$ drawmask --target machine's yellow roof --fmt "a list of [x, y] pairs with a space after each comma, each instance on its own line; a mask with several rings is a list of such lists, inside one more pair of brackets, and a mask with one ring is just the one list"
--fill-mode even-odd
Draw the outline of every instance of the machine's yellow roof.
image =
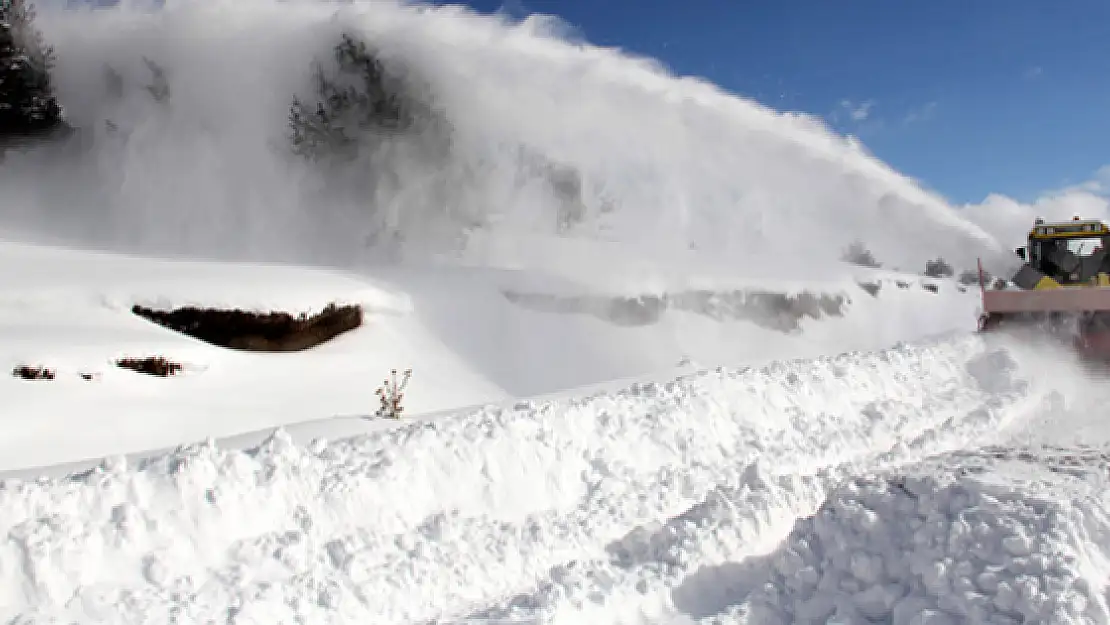
[[1029, 231], [1029, 237], [1040, 239], [1077, 238], [1106, 235], [1110, 234], [1110, 228], [1100, 220], [1094, 219], [1084, 220], [1075, 219], [1067, 221], [1038, 223]]

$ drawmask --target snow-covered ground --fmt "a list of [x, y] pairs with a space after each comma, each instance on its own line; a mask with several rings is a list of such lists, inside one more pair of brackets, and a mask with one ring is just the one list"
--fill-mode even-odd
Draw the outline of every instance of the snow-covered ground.
[[[487, 623], [925, 625], [976, 623], [1110, 623], [1110, 506], [1106, 485], [1110, 431], [1103, 421], [1110, 384], [1055, 349], [973, 334], [979, 295], [951, 279], [920, 278], [924, 262], [942, 255], [962, 271], [983, 255], [990, 268], [1005, 266], [1012, 241], [996, 241], [950, 205], [805, 115], [783, 114], [621, 53], [563, 39], [558, 24], [538, 18], [518, 25], [460, 10], [394, 4], [179, 0], [155, 12], [43, 12], [40, 23], [59, 54], [55, 83], [77, 134], [70, 145], [3, 155], [0, 176], [0, 367], [43, 364], [59, 373], [49, 382], [0, 377], [0, 618], [10, 623]], [[354, 177], [376, 180], [373, 196], [320, 187], [316, 171], [288, 155], [285, 125], [292, 95], [307, 96], [312, 59], [327, 58], [340, 28], [369, 38], [390, 66], [409, 75], [453, 129], [451, 137], [392, 137]], [[363, 304], [364, 326], [308, 352], [267, 354], [226, 350], [165, 330], [130, 313], [131, 306], [207, 306], [312, 312], [331, 302]], [[376, 385], [392, 369], [414, 369], [402, 421], [374, 419]], [[186, 363], [183, 375], [161, 379], [116, 368], [115, 358], [157, 354]], [[859, 239], [888, 269], [866, 269], [838, 261], [845, 246]], [[445, 160], [421, 151], [425, 140], [451, 148]], [[1006, 231], [1024, 223], [1019, 206], [1005, 215]]]
[[[653, 281], [650, 291], [608, 283], [613, 273], [591, 280], [536, 272], [457, 267], [379, 268], [358, 273], [272, 265], [163, 260], [16, 243], [0, 243], [0, 365], [6, 373], [21, 364], [54, 368], [57, 380], [33, 384], [5, 375], [0, 381], [5, 403], [0, 441], [0, 471], [174, 446], [183, 442], [248, 433], [271, 426], [322, 420], [358, 431], [377, 408], [376, 388], [391, 369], [413, 369], [405, 406], [411, 415], [560, 392], [646, 376], [669, 376], [705, 363], [736, 365], [886, 346], [895, 341], [975, 328], [977, 290], [963, 289], [952, 279], [934, 280], [848, 267], [842, 279], [760, 283], [686, 271]], [[311, 313], [332, 301], [364, 305], [364, 326], [308, 352], [271, 355], [225, 350], [163, 328], [130, 313], [133, 304], [169, 309], [188, 305]], [[749, 298], [786, 292], [843, 298], [827, 312], [800, 318]], [[159, 379], [114, 367], [118, 357], [161, 355], [187, 366], [180, 378]], [[97, 374], [94, 381], [83, 380], [79, 373]], [[861, 285], [878, 287], [874, 295]]]
[[[878, 350], [701, 371], [584, 394], [511, 402], [371, 427], [357, 436], [323, 439], [325, 423], [306, 424], [268, 436], [254, 449], [208, 443], [141, 458], [114, 457], [77, 475], [6, 481], [0, 489], [0, 579], [4, 579], [1, 616], [14, 622], [466, 623], [855, 623], [1070, 622], [1106, 623], [1105, 461], [1090, 437], [1085, 453], [1054, 449], [1028, 438], [1047, 413], [1065, 416], [1077, 389], [1063, 385], [1068, 362], [1047, 352], [965, 333]], [[228, 424], [189, 420], [224, 402], [224, 414], [258, 401], [242, 366], [191, 374], [196, 391], [165, 390], [190, 380], [127, 380], [121, 372], [82, 387], [78, 382], [4, 382], [4, 391], [57, 397], [71, 417], [66, 425], [94, 438], [98, 426], [134, 443], [151, 434], [104, 407], [126, 414], [141, 386], [151, 419], [196, 433]], [[342, 392], [343, 379], [314, 380], [287, 374], [312, 367], [314, 357], [351, 364], [358, 356], [340, 349], [273, 358], [277, 394], [301, 390], [301, 416], [308, 416], [311, 396]], [[97, 327], [68, 327], [72, 352], [38, 335], [43, 351], [77, 364], [117, 339], [143, 345], [140, 332], [112, 335]], [[25, 395], [5, 416], [23, 425], [49, 414]], [[243, 395], [220, 395], [204, 389], [234, 371]], [[24, 327], [45, 312], [24, 297]], [[174, 402], [198, 394], [210, 403], [189, 410]], [[145, 329], [166, 348], [186, 344]], [[276, 422], [299, 413], [292, 408], [272, 413]], [[214, 357], [216, 350], [194, 347], [195, 358]], [[50, 446], [46, 433], [24, 448]], [[426, 354], [425, 367], [449, 366]], [[413, 402], [432, 390], [413, 386]]]
[[[771, 328], [766, 317], [738, 318], [744, 307], [685, 310], [680, 306], [620, 323], [589, 306], [534, 310], [504, 292], [546, 294], [565, 302], [606, 293], [603, 279], [591, 289], [538, 273], [433, 267], [340, 273], [296, 267], [163, 260], [3, 242], [0, 246], [0, 335], [5, 367], [25, 362], [58, 368], [54, 381], [2, 379], [4, 483], [0, 488], [1, 617], [14, 622], [291, 622], [814, 623], [1108, 622], [1104, 427], [1090, 416], [1106, 381], [1073, 382], [1077, 366], [1060, 353], [971, 334], [978, 294], [953, 282], [852, 267], [855, 278], [791, 284], [795, 289], [849, 296], [839, 316], [804, 319], [795, 331]], [[313, 310], [332, 300], [365, 304], [365, 326], [313, 351], [275, 355], [229, 351], [183, 337], [130, 314], [131, 303]], [[374, 384], [390, 366], [415, 369], [407, 400], [412, 414], [400, 422], [371, 419]], [[155, 352], [190, 364], [180, 378], [153, 378], [111, 367], [115, 356]], [[765, 289], [770, 285], [719, 281], [716, 294]], [[656, 284], [670, 295], [708, 276]], [[96, 381], [81, 380], [80, 371], [102, 372]], [[1079, 442], [1063, 435], [1083, 426]]]

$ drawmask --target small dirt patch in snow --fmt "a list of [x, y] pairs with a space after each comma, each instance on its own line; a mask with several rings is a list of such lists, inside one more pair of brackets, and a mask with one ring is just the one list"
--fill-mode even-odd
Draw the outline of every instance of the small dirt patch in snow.
[[51, 380], [55, 379], [55, 372], [48, 368], [41, 366], [19, 365], [14, 368], [12, 372], [12, 376], [26, 380]]
[[878, 297], [878, 294], [881, 288], [881, 284], [877, 282], [861, 282], [857, 284], [861, 287], [861, 288], [874, 297]]
[[314, 315], [302, 314], [295, 316], [285, 312], [259, 312], [190, 307], [180, 308], [169, 311], [160, 311], [136, 305], [131, 308], [133, 313], [157, 324], [217, 346], [247, 351], [274, 352], [299, 351], [314, 347], [362, 325], [362, 307], [357, 305], [341, 306], [331, 303]]
[[166, 377], [177, 374], [182, 371], [183, 365], [160, 356], [148, 356], [150, 357], [136, 358], [128, 357], [122, 358], [116, 361], [117, 366], [138, 372], [161, 377]]

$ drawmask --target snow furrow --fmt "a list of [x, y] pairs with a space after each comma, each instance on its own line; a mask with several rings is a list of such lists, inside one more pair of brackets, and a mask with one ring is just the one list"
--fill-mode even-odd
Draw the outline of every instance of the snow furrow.
[[[162, 622], [172, 614], [193, 622], [236, 615], [236, 622], [422, 622], [485, 610], [491, 614], [510, 596], [564, 615], [575, 615], [589, 603], [607, 611], [621, 594], [659, 594], [704, 562], [717, 562], [782, 537], [793, 519], [818, 505], [831, 475], [844, 467], [943, 451], [1023, 410], [1029, 389], [1003, 367], [989, 384], [977, 363], [1002, 356], [974, 337], [945, 342], [733, 371], [719, 370], [575, 400], [486, 409], [357, 438], [300, 447], [279, 432], [257, 451], [221, 450], [209, 442], [130, 467], [119, 459], [71, 480], [10, 481], [0, 489], [0, 529], [9, 537], [0, 554], [5, 577], [0, 616], [25, 622]], [[614, 555], [635, 531], [722, 506], [731, 511], [734, 537], [710, 521], [707, 530], [671, 523], [672, 557], [681, 566], [663, 566], [656, 556], [630, 567]], [[613, 579], [604, 591], [573, 583], [576, 560]]]

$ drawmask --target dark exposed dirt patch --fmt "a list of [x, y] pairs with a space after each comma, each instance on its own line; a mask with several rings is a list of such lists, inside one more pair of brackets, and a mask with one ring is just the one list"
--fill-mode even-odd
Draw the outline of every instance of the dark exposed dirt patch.
[[132, 308], [133, 313], [162, 326], [215, 345], [238, 350], [264, 352], [281, 352], [300, 351], [314, 347], [362, 325], [362, 306], [330, 304], [314, 315], [301, 314], [296, 316], [283, 312], [260, 312], [189, 307], [166, 311], [155, 310], [137, 305]]
[[183, 365], [160, 356], [149, 356], [151, 357], [136, 358], [128, 357], [117, 360], [116, 365], [120, 367], [132, 370], [137, 372], [160, 377], [166, 377], [174, 375], [183, 370]]
[[562, 296], [504, 291], [506, 299], [526, 308], [543, 312], [589, 314], [614, 324], [626, 326], [642, 326], [658, 322], [666, 311], [671, 310], [704, 315], [719, 321], [748, 321], [767, 328], [785, 332], [797, 331], [804, 318], [818, 319], [828, 316], [836, 317], [843, 316], [845, 307], [851, 301], [844, 295], [803, 293], [789, 294], [755, 290], [711, 291], [706, 289], [666, 294], [648, 294], [637, 296]]
[[881, 284], [877, 282], [861, 282], [857, 284], [864, 290], [874, 297], [878, 297], [878, 294], [881, 288]]
[[14, 368], [12, 372], [12, 376], [25, 380], [55, 380], [55, 372], [48, 368], [40, 366], [20, 365]]

